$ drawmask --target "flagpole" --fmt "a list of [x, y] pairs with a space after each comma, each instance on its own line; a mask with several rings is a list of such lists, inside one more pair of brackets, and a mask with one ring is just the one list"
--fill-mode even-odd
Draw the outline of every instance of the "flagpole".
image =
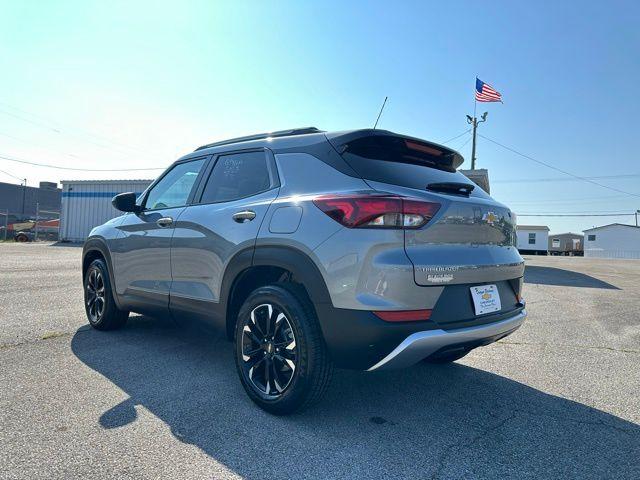
[[[481, 96], [481, 101], [484, 102], [502, 101], [501, 94], [487, 84], [483, 83], [476, 75], [476, 85], [474, 91], [474, 112], [473, 117], [467, 116], [467, 122], [472, 125], [473, 132], [472, 135], [472, 140], [471, 169], [475, 170], [476, 159], [477, 131], [478, 124], [486, 121], [488, 112], [483, 113], [479, 122], [476, 117], [477, 111], [477, 100], [479, 93]], [[478, 83], [480, 83], [480, 90], [478, 90]]]
[[[477, 105], [477, 101], [475, 91], [476, 93], [476, 85], [474, 85], [474, 111], [472, 123], [472, 151], [471, 166], [471, 170], [475, 170], [475, 165], [476, 157], [475, 159], [476, 145], [476, 139], [477, 119], [476, 115]], [[476, 84], [478, 79], [476, 75]]]
[[[475, 120], [476, 115], [477, 103], [477, 101], [475, 93], [476, 89], [474, 84], [474, 112], [473, 116]], [[478, 78], [479, 77], [476, 77], [476, 82]]]

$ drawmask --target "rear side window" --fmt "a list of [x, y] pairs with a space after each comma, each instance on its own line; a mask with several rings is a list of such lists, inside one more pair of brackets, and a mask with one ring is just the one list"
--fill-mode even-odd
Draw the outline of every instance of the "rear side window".
[[[351, 142], [342, 155], [345, 160], [358, 175], [365, 179], [385, 183], [423, 190], [430, 184], [437, 183], [455, 183], [470, 184], [474, 183], [462, 174], [445, 165], [440, 165], [438, 156], [434, 156], [431, 163], [427, 152], [416, 151], [414, 156], [409, 148], [399, 148], [388, 140], [374, 137]], [[475, 188], [472, 195], [482, 195], [480, 188]]]
[[257, 151], [223, 155], [218, 158], [204, 189], [200, 203], [214, 203], [231, 201], [251, 196], [273, 188], [276, 184], [272, 167], [264, 151]]

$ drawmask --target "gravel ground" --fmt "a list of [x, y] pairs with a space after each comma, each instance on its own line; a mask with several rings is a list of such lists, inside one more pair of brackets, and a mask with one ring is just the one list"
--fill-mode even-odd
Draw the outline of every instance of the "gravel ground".
[[0, 478], [48, 479], [57, 478], [363, 478], [640, 478], [640, 262], [556, 257], [528, 257], [525, 290], [530, 318], [519, 331], [499, 343], [477, 350], [455, 364], [444, 366], [421, 365], [402, 371], [368, 373], [339, 370], [324, 402], [307, 412], [286, 418], [273, 417], [252, 406], [237, 380], [230, 344], [217, 334], [179, 328], [168, 322], [134, 315], [124, 330], [106, 333], [88, 330], [81, 301], [80, 248], [29, 244], [0, 244]]

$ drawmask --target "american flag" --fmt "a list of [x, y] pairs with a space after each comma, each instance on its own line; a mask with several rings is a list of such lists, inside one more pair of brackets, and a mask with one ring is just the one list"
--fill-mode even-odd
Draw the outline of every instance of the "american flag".
[[476, 86], [475, 97], [476, 101], [481, 102], [502, 102], [501, 94], [489, 85], [476, 77]]

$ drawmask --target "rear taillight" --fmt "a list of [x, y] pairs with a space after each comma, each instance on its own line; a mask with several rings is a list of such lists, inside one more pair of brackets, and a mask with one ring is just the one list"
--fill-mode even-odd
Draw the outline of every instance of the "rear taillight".
[[328, 195], [317, 197], [313, 200], [314, 204], [330, 217], [348, 228], [382, 228], [411, 229], [420, 228], [430, 221], [440, 208], [440, 204], [416, 199], [389, 195], [368, 195]]

